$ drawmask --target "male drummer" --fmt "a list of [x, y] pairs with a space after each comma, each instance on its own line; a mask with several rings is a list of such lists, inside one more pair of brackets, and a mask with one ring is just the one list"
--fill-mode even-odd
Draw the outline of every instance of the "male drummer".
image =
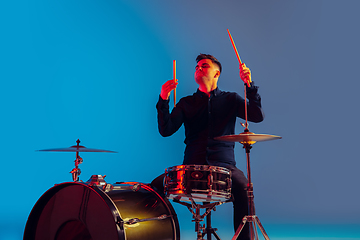
[[[158, 126], [160, 134], [165, 137], [174, 134], [184, 123], [185, 131], [185, 142], [186, 146], [184, 156], [183, 164], [212, 165], [228, 168], [232, 173], [232, 188], [234, 212], [234, 225], [235, 231], [241, 222], [243, 217], [248, 214], [248, 207], [247, 194], [245, 189], [247, 186], [247, 180], [243, 172], [236, 167], [234, 152], [235, 143], [214, 140], [214, 137], [234, 134], [236, 117], [245, 118], [245, 104], [244, 99], [234, 92], [229, 92], [221, 91], [217, 85], [222, 69], [220, 62], [213, 55], [201, 54], [196, 57], [196, 62], [194, 78], [199, 87], [193, 95], [181, 98], [170, 114], [169, 109], [169, 100], [170, 92], [177, 87], [178, 81], [170, 80], [163, 84], [158, 102], [156, 106], [158, 114]], [[258, 88], [251, 83], [250, 88], [246, 84], [251, 80], [251, 74], [250, 69], [245, 66], [245, 64], [240, 64], [240, 78], [245, 82], [248, 101], [247, 104], [248, 120], [254, 122], [261, 122], [264, 117], [261, 105], [261, 99], [258, 93]], [[152, 181], [152, 185], [160, 191], [163, 191], [163, 180], [164, 174]], [[237, 239], [250, 239], [248, 223]]]

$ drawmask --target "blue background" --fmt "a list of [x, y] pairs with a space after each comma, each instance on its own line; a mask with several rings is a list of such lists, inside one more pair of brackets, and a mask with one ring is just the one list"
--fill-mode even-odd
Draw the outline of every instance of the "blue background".
[[[0, 138], [2, 185], [0, 200], [0, 240], [21, 239], [28, 215], [39, 197], [55, 184], [72, 180], [69, 172], [74, 166], [75, 153], [38, 152], [39, 149], [70, 147], [79, 138], [85, 147], [112, 150], [119, 153], [82, 153], [83, 160], [81, 179], [85, 181], [93, 174], [107, 175], [106, 182], [126, 181], [149, 182], [168, 167], [182, 164], [184, 129], [167, 138], [161, 137], [157, 130], [156, 111], [155, 107], [162, 84], [172, 77], [172, 60], [177, 59], [178, 98], [191, 94], [198, 88], [193, 77], [196, 56], [200, 53], [210, 53], [217, 57], [223, 65], [223, 72], [219, 80], [221, 90], [236, 91], [243, 96], [243, 87], [238, 75], [238, 63], [226, 30], [230, 29], [242, 59], [252, 71], [252, 79], [259, 85], [266, 117], [262, 123], [249, 125], [252, 132], [280, 135], [284, 139], [254, 144], [251, 154], [252, 172], [257, 213], [271, 239], [360, 239], [359, 170], [358, 142], [360, 137], [358, 95], [360, 85], [358, 71], [360, 48], [359, 13], [360, 2], [355, 0], [298, 1], [290, 0], [221, 1], [209, 0], [184, 1], [60, 0], [16, 0], [0, 2], [0, 73], [1, 129]], [[224, 204], [213, 215], [213, 225], [222, 239], [231, 239], [232, 233], [232, 204]], [[184, 207], [173, 204], [179, 217], [182, 239], [196, 239], [190, 212]], [[245, 154], [241, 146], [236, 145], [237, 167], [246, 171]], [[237, 123], [237, 134], [244, 129]]]

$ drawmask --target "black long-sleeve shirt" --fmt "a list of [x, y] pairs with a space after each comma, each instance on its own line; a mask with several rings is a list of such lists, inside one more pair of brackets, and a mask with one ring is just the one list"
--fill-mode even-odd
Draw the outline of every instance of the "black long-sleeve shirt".
[[[156, 106], [158, 113], [158, 126], [160, 134], [165, 137], [174, 134], [184, 123], [185, 131], [185, 141], [186, 146], [183, 164], [189, 164], [225, 166], [228, 164], [235, 165], [234, 147], [236, 143], [214, 140], [214, 137], [234, 134], [235, 129], [236, 117], [245, 118], [245, 104], [244, 99], [234, 92], [224, 92], [217, 88], [211, 92], [209, 97], [198, 89], [192, 96], [188, 96], [181, 99], [169, 114], [169, 100], [164, 100], [160, 97]], [[248, 121], [257, 122], [261, 122], [264, 117], [261, 105], [261, 96], [257, 93], [258, 87], [252, 86], [246, 88], [248, 101], [247, 100]]]

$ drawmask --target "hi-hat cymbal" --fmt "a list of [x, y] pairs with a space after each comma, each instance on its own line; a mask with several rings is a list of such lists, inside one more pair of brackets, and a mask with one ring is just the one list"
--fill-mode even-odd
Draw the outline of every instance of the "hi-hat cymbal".
[[216, 140], [232, 142], [239, 142], [243, 144], [253, 144], [257, 142], [273, 140], [277, 139], [281, 139], [283, 137], [273, 135], [263, 134], [257, 134], [250, 132], [245, 132], [235, 135], [226, 135], [213, 138]]
[[77, 140], [77, 145], [76, 145], [70, 147], [64, 148], [59, 148], [49, 149], [37, 150], [39, 151], [43, 151], [60, 152], [105, 152], [116, 153], [115, 151], [105, 150], [99, 149], [87, 148], [83, 146], [79, 145], [80, 141], [81, 140]]

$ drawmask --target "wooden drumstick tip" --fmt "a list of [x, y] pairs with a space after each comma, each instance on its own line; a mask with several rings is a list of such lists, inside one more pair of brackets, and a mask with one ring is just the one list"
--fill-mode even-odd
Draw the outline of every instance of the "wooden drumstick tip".
[[[173, 79], [175, 83], [177, 81], [176, 76], [176, 60], [173, 60]], [[174, 107], [176, 107], [176, 87], [174, 90]]]
[[173, 78], [175, 82], [176, 80], [176, 60], [173, 60]]
[[242, 65], [242, 61], [241, 60], [238, 52], [233, 39], [230, 33], [229, 29], [227, 29], [228, 34], [232, 44], [234, 50], [236, 55], [240, 65], [241, 63]]
[[[242, 61], [241, 60], [235, 44], [230, 32], [228, 28], [227, 31], [232, 44], [234, 50], [240, 65], [242, 64]], [[249, 84], [252, 82], [250, 78], [246, 83], [248, 87], [252, 86]]]

